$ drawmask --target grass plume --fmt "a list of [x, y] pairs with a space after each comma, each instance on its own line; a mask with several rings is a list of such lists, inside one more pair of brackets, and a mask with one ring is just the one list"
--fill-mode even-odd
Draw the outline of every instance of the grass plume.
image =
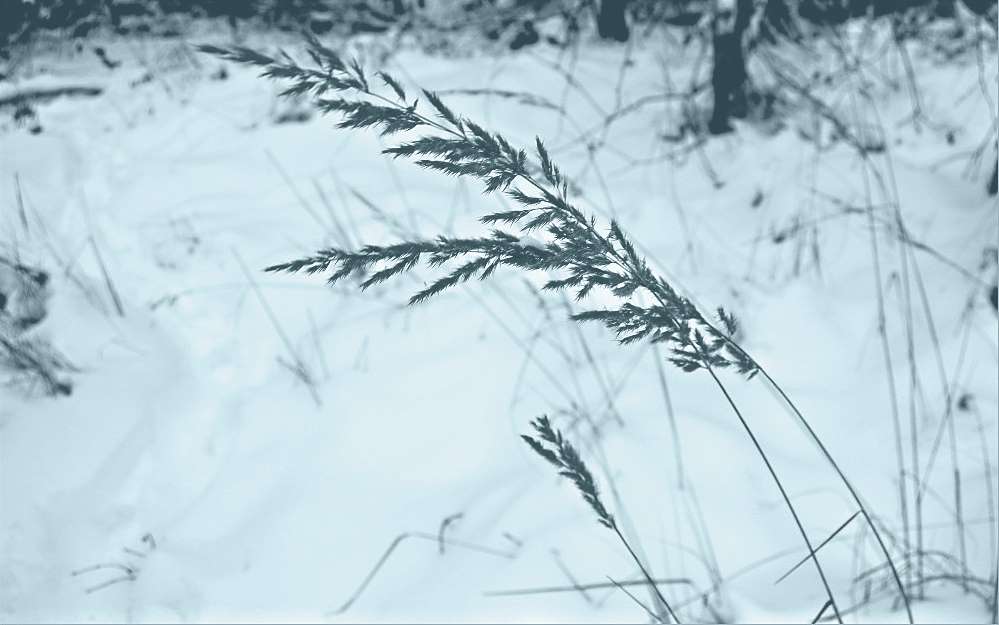
[[[483, 215], [479, 220], [491, 230], [479, 237], [444, 237], [348, 249], [328, 247], [311, 256], [269, 266], [267, 271], [326, 275], [331, 285], [353, 276], [362, 277], [362, 290], [389, 280], [423, 265], [440, 275], [409, 299], [415, 305], [472, 279], [485, 280], [501, 268], [547, 273], [546, 291], [568, 291], [580, 302], [597, 288], [608, 292], [621, 303], [615, 308], [585, 310], [572, 316], [576, 321], [601, 323], [623, 344], [644, 340], [663, 345], [671, 362], [683, 372], [706, 371], [745, 430], [777, 486], [820, 577], [835, 619], [841, 620], [840, 610], [801, 519], [750, 425], [716, 373], [728, 367], [748, 379], [760, 376], [790, 409], [850, 493], [886, 560], [911, 623], [908, 593], [868, 508], [803, 414], [772, 377], [736, 342], [737, 320], [721, 308], [708, 317], [650, 266], [615, 219], [604, 225], [575, 206], [569, 198], [570, 185], [539, 137], [530, 153], [450, 109], [436, 93], [426, 90], [410, 102], [400, 82], [383, 72], [378, 76], [390, 91], [387, 96], [375, 89], [359, 62], [345, 60], [313, 38], [305, 46], [314, 66], [301, 66], [284, 52], [275, 57], [241, 47], [200, 46], [201, 51], [235, 62], [260, 68], [262, 76], [287, 82], [284, 95], [310, 95], [323, 113], [340, 115], [340, 129], [374, 129], [383, 136], [407, 135], [383, 153], [413, 161], [417, 166], [446, 175], [475, 179], [487, 193], [504, 193], [517, 208]], [[593, 482], [548, 423], [536, 421], [532, 447], [575, 483], [603, 525], [617, 531], [613, 517], [601, 503]], [[534, 236], [544, 232], [544, 243]]]

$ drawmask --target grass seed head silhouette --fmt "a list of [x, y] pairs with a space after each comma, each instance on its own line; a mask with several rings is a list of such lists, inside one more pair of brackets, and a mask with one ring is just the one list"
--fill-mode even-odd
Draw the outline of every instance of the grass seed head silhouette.
[[574, 447], [562, 437], [562, 433], [553, 428], [547, 416], [540, 416], [531, 423], [538, 439], [527, 435], [520, 436], [535, 452], [558, 469], [560, 475], [572, 481], [586, 502], [596, 514], [599, 523], [609, 529], [614, 529], [616, 525], [614, 518], [607, 510], [602, 502], [595, 482], [591, 473]]
[[[689, 299], [679, 294], [663, 277], [654, 273], [615, 220], [601, 228], [568, 200], [569, 184], [538, 138], [535, 143], [533, 159], [502, 137], [453, 112], [433, 91], [421, 91], [433, 112], [420, 107], [420, 97], [409, 102], [399, 82], [385, 72], [377, 74], [391, 95], [375, 91], [359, 62], [345, 62], [337, 53], [310, 37], [305, 49], [315, 66], [303, 67], [282, 51], [276, 58], [242, 47], [199, 46], [201, 51], [232, 61], [262, 68], [260, 75], [289, 82], [282, 95], [312, 95], [322, 112], [340, 114], [339, 128], [374, 128], [384, 137], [417, 130], [425, 135], [382, 150], [395, 158], [406, 157], [425, 169], [480, 180], [486, 193], [503, 192], [521, 208], [483, 215], [479, 221], [495, 228], [485, 236], [470, 238], [439, 237], [384, 246], [366, 245], [354, 250], [329, 247], [311, 256], [267, 267], [267, 271], [325, 273], [331, 285], [353, 275], [362, 276], [361, 289], [383, 282], [422, 264], [445, 273], [409, 299], [415, 305], [473, 278], [484, 280], [501, 267], [552, 273], [544, 289], [572, 291], [578, 302], [599, 286], [623, 301], [618, 308], [585, 311], [572, 315], [576, 321], [595, 321], [614, 331], [619, 342], [627, 344], [644, 339], [667, 346], [670, 361], [683, 372], [706, 371], [747, 433], [775, 483], [812, 559], [837, 620], [843, 620], [823, 569], [795, 507], [767, 455], [715, 370], [729, 368], [751, 379], [758, 374], [777, 392], [848, 489], [888, 564], [911, 624], [913, 620], [908, 594], [887, 547], [864, 502], [800, 410], [778, 384], [735, 340], [739, 324], [730, 314], [718, 308], [716, 323], [709, 322]], [[599, 501], [590, 475], [579, 472], [581, 461], [567, 469], [568, 458], [578, 459], [578, 454], [563, 455], [533, 439], [532, 448], [558, 467], [581, 489], [593, 487], [588, 501], [604, 524], [616, 532], [649, 581], [651, 577]], [[532, 233], [542, 229], [549, 234], [549, 241], [538, 245]], [[550, 441], [534, 424], [541, 439], [561, 450], [558, 434]], [[649, 583], [675, 621], [676, 617], [655, 585]], [[640, 303], [635, 293], [643, 292], [652, 303]]]
[[[331, 285], [351, 276], [360, 276], [362, 290], [423, 265], [445, 272], [409, 299], [415, 305], [473, 278], [484, 280], [503, 267], [560, 275], [545, 282], [545, 290], [570, 290], [579, 302], [599, 286], [625, 301], [641, 290], [651, 294], [654, 304], [644, 305], [627, 300], [617, 309], [584, 311], [573, 316], [577, 321], [597, 321], [615, 332], [621, 344], [645, 339], [668, 344], [672, 362], [684, 371], [730, 367], [752, 378], [758, 367], [732, 340], [736, 320], [719, 309], [724, 333], [706, 320], [688, 298], [679, 295], [664, 279], [653, 272], [615, 220], [602, 229], [568, 200], [569, 184], [539, 138], [535, 142], [533, 158], [504, 138], [453, 112], [433, 91], [421, 91], [433, 112], [423, 113], [419, 97], [410, 103], [401, 84], [387, 72], [377, 73], [390, 95], [375, 91], [359, 62], [342, 60], [338, 54], [313, 39], [307, 39], [307, 53], [316, 66], [304, 68], [284, 52], [274, 57], [242, 47], [200, 46], [200, 50], [231, 61], [263, 68], [261, 76], [291, 82], [282, 95], [313, 95], [322, 112], [340, 114], [339, 128], [375, 128], [383, 137], [418, 129], [429, 134], [384, 149], [384, 154], [407, 158], [424, 169], [480, 180], [486, 193], [503, 192], [521, 208], [484, 215], [479, 220], [494, 229], [479, 238], [444, 237], [385, 245], [367, 245], [353, 251], [330, 246], [311, 256], [266, 267], [272, 272], [328, 273], [327, 282]], [[549, 241], [540, 245], [530, 235], [539, 229], [548, 232]]]

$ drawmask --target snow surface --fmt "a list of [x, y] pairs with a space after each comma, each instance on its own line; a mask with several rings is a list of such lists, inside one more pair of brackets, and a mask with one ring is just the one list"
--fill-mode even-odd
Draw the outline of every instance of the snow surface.
[[[572, 585], [562, 566], [583, 584], [636, 578], [637, 570], [612, 534], [596, 524], [578, 495], [519, 441], [531, 418], [546, 412], [580, 444], [624, 530], [658, 577], [689, 578], [699, 592], [710, 588], [709, 551], [727, 581], [711, 602], [724, 618], [740, 621], [810, 621], [825, 600], [814, 569], [807, 565], [776, 586], [773, 582], [804, 554], [800, 538], [748, 439], [707, 377], [665, 369], [681, 442], [679, 465], [651, 346], [618, 347], [605, 330], [568, 323], [564, 300], [533, 293], [544, 277], [502, 273], [411, 309], [403, 303], [431, 275], [424, 271], [362, 294], [351, 284], [328, 289], [320, 279], [261, 273], [261, 268], [339, 241], [338, 221], [354, 242], [387, 242], [407, 233], [478, 232], [474, 217], [501, 204], [474, 186], [382, 158], [376, 134], [336, 131], [330, 118], [275, 124], [282, 112], [306, 108], [277, 100], [279, 88], [231, 65], [224, 80], [212, 77], [221, 65], [175, 41], [132, 39], [102, 43], [121, 68], [108, 71], [88, 50], [41, 49], [5, 89], [62, 84], [101, 86], [99, 98], [60, 98], [37, 107], [42, 133], [32, 134], [8, 121], [0, 131], [0, 231], [3, 245], [54, 274], [49, 316], [39, 329], [81, 369], [69, 398], [48, 399], [0, 389], [0, 620], [21, 622], [366, 621], [642, 622], [648, 618], [626, 595], [613, 589], [495, 597], [489, 591]], [[857, 154], [840, 143], [820, 152], [805, 137], [816, 124], [808, 112], [787, 113], [787, 128], [775, 133], [764, 123], [738, 123], [738, 132], [686, 151], [661, 139], [675, 118], [661, 102], [614, 121], [594, 152], [575, 138], [621, 104], [664, 89], [664, 65], [681, 85], [698, 55], [663, 38], [635, 47], [586, 44], [572, 60], [549, 48], [491, 57], [358, 48], [412, 84], [440, 90], [492, 88], [529, 92], [566, 106], [567, 116], [500, 97], [451, 95], [452, 107], [526, 146], [539, 134], [585, 194], [582, 207], [620, 220], [658, 267], [707, 310], [722, 304], [742, 321], [742, 342], [789, 392], [887, 528], [899, 533], [895, 454], [866, 221], [862, 214], [837, 215], [838, 205], [865, 206], [864, 178]], [[909, 233], [987, 284], [996, 268], [979, 269], [984, 248], [997, 240], [997, 209], [983, 187], [994, 153], [969, 174], [968, 161], [994, 119], [972, 54], [946, 62], [920, 46], [913, 50], [926, 122], [914, 124], [899, 56], [886, 52], [879, 61], [885, 80], [871, 86]], [[972, 394], [997, 484], [997, 321], [979, 285], [929, 253], [916, 252], [954, 395]], [[773, 459], [816, 543], [856, 510], [830, 469], [765, 385], [724, 378]], [[986, 474], [975, 412], [955, 412], [971, 572], [986, 579], [992, 570]], [[916, 416], [923, 467], [945, 409], [923, 308], [915, 304], [915, 359], [923, 386]], [[944, 439], [925, 504], [926, 548], [957, 554], [949, 449]], [[884, 228], [880, 236], [888, 325], [907, 433], [909, 380], [898, 281], [899, 247]], [[881, 561], [870, 542], [858, 557], [858, 522], [821, 552], [837, 598], [844, 608], [862, 597], [851, 578]], [[914, 609], [919, 622], [987, 622], [983, 601], [952, 584], [931, 584]], [[448, 518], [444, 537], [488, 552], [414, 536], [403, 540], [349, 609], [336, 614], [397, 536], [408, 532], [434, 536]], [[846, 617], [848, 621], [904, 621], [904, 612], [884, 599]], [[87, 592], [121, 571], [71, 572], [108, 562], [136, 567], [135, 579]], [[995, 49], [985, 52], [984, 85], [995, 103]], [[125, 313], [116, 312], [93, 247], [98, 247]], [[772, 235], [796, 218], [807, 227], [778, 245]], [[829, 91], [849, 114], [851, 85], [835, 84]], [[29, 227], [16, 216], [15, 174], [25, 197]], [[677, 605], [696, 593], [683, 584], [664, 587]], [[713, 620], [696, 601], [681, 611], [687, 620]], [[314, 396], [289, 365], [298, 359], [314, 381]], [[699, 507], [707, 536], [699, 540], [690, 521]], [[554, 64], [571, 69], [583, 90], [568, 85]], [[258, 33], [255, 46], [277, 41]]]

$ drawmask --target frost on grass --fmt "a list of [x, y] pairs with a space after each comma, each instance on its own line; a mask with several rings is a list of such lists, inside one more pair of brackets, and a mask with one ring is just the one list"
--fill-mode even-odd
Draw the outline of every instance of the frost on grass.
[[75, 370], [72, 364], [53, 347], [48, 340], [34, 334], [31, 330], [45, 318], [47, 310], [49, 275], [42, 270], [25, 265], [0, 256], [0, 381], [28, 393], [39, 391], [48, 395], [69, 395], [73, 387], [64, 374]]

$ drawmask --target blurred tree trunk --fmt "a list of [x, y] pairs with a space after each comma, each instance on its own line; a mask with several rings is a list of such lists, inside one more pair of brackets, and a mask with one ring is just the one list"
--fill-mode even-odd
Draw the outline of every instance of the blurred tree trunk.
[[955, 0], [936, 0], [934, 7], [935, 14], [939, 17], [950, 18], [955, 17], [956, 13], [956, 4]]
[[714, 13], [712, 20], [713, 50], [712, 85], [714, 101], [712, 115], [708, 125], [709, 132], [713, 134], [723, 134], [732, 130], [729, 120], [733, 117], [744, 117], [747, 113], [747, 106], [745, 86], [747, 76], [743, 37], [751, 19], [753, 11], [753, 0], [715, 0]]
[[601, 0], [597, 20], [598, 32], [601, 38], [624, 42], [628, 40], [630, 33], [625, 17], [625, 11], [629, 0]]
[[971, 11], [979, 15], [986, 15], [996, 4], [996, 0], [963, 0], [963, 4]]

